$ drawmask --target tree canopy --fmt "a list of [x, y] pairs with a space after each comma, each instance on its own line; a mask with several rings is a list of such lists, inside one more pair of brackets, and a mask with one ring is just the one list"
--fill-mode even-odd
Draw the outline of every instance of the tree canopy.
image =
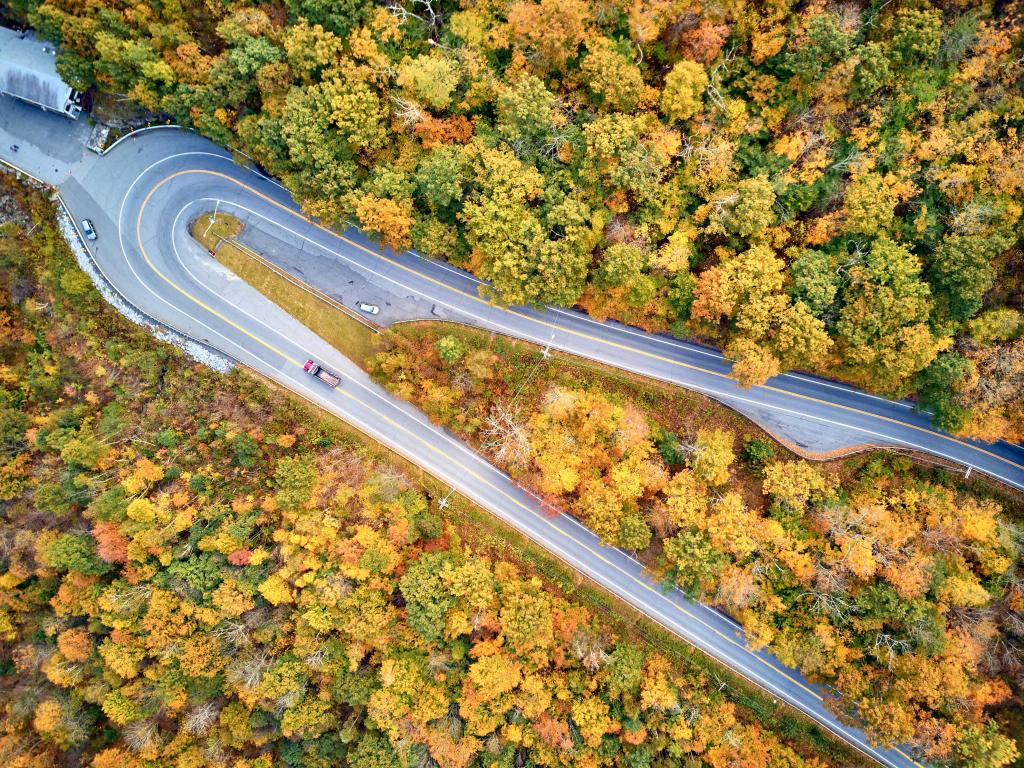
[[[285, 182], [309, 210], [331, 223], [355, 219], [386, 247], [410, 247], [470, 268], [492, 284], [487, 296], [503, 304], [579, 304], [595, 315], [716, 343], [735, 361], [735, 377], [748, 387], [790, 367], [841, 377], [886, 397], [919, 393], [927, 410], [941, 409], [926, 370], [952, 347], [970, 362], [951, 383], [959, 416], [942, 425], [976, 437], [1020, 439], [1019, 402], [1003, 399], [993, 406], [973, 384], [988, 355], [999, 355], [1020, 336], [996, 339], [971, 323], [985, 313], [1020, 310], [1019, 272], [1024, 155], [1021, 109], [1020, 1], [924, 0], [909, 3], [702, 3], [685, 0], [601, 2], [550, 0], [462, 4], [443, 0], [395, 0], [386, 4], [292, 0], [282, 4], [164, 4], [129, 13], [106, 1], [19, 0], [10, 11], [62, 45], [57, 66], [79, 88], [94, 84], [244, 151]], [[745, 317], [749, 295], [736, 290], [737, 267], [755, 256], [774, 271], [756, 301], [764, 319], [783, 316], [785, 294], [798, 303], [776, 326]], [[628, 276], [609, 282], [607, 266], [620, 260], [625, 246], [637, 254]], [[687, 297], [691, 278], [697, 283], [693, 307]]]
[[[748, 759], [797, 768], [824, 765], [795, 740], [772, 733], [735, 696], [670, 648], [661, 651], [595, 603], [562, 593], [558, 566], [467, 520], [480, 513], [457, 500], [441, 506], [439, 489], [323, 417], [240, 373], [218, 375], [116, 315], [84, 278], [53, 224], [53, 205], [40, 195], [14, 193], [0, 178], [0, 211], [17, 213], [0, 237], [0, 328], [0, 588], [0, 756], [10, 768], [193, 766], [244, 768], [309, 766], [486, 768], [493, 765], [642, 766], [656, 762], [724, 768]], [[451, 364], [486, 370], [486, 361], [447, 342], [434, 351]], [[991, 756], [1000, 734], [980, 731], [962, 744], [963, 754]], [[564, 402], [549, 415], [560, 424], [585, 422], [584, 402]], [[592, 450], [608, 435], [595, 419]], [[624, 500], [636, 492], [620, 477]]]

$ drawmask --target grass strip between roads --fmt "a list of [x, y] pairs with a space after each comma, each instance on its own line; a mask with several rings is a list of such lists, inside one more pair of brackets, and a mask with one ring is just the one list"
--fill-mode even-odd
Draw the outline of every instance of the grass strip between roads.
[[233, 216], [220, 212], [215, 219], [208, 213], [201, 216], [192, 223], [192, 235], [224, 266], [298, 320], [355, 363], [365, 369], [370, 358], [385, 347], [385, 341], [380, 334], [342, 310], [330, 299], [292, 279], [287, 279], [264, 263], [257, 254], [252, 254], [234, 241], [243, 229], [243, 223]]
[[[738, 706], [740, 716], [758, 721], [781, 735], [803, 754], [816, 754], [835, 764], [846, 766], [865, 766], [874, 764], [806, 718], [772, 697], [571, 570], [529, 539], [462, 497], [455, 497], [445, 515], [473, 547], [492, 555], [512, 559], [572, 600], [580, 602], [624, 637], [654, 646], [674, 662], [703, 672], [709, 679], [718, 682], [727, 698]], [[192, 234], [217, 260], [362, 367], [387, 343], [384, 338], [315, 294], [276, 273], [233, 242], [244, 225], [236, 218], [219, 212], [215, 221], [210, 213], [200, 217], [192, 224]], [[325, 416], [371, 453], [387, 454], [390, 459], [413, 469], [432, 498], [443, 497], [451, 490], [402, 457], [377, 444], [331, 414]], [[313, 410], [306, 401], [267, 378], [256, 375], [260, 380]]]

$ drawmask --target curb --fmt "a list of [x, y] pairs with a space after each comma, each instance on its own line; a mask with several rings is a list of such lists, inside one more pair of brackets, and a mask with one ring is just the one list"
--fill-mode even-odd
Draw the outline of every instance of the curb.
[[185, 131], [190, 130], [176, 124], [171, 124], [167, 125], [158, 125], [146, 126], [134, 130], [120, 137], [116, 140], [110, 146], [95, 152], [101, 156], [107, 154], [124, 141], [130, 138], [134, 138], [139, 134], [157, 130], [168, 129], [175, 129]]
[[[185, 133], [190, 133], [200, 138], [205, 138], [195, 129], [177, 124], [146, 126], [136, 129], [120, 137], [108, 147], [100, 151], [92, 150], [100, 156], [104, 156], [120, 144], [130, 138], [134, 139], [140, 134], [152, 131], [160, 130], [175, 129]], [[254, 165], [250, 170], [262, 178], [272, 183], [291, 194], [289, 190], [277, 180], [263, 172], [256, 160], [245, 152], [231, 145], [226, 145], [222, 148], [233, 154], [241, 155]]]
[[0, 158], [0, 164], [9, 168], [17, 174], [26, 176], [35, 183], [45, 188], [55, 189], [50, 184], [42, 180], [30, 173], [8, 161]]
[[[760, 429], [769, 437], [800, 458], [810, 461], [822, 462], [834, 460], [873, 450], [896, 450], [898, 446], [890, 446], [872, 443], [858, 443], [826, 451], [817, 452], [806, 449], [777, 434], [773, 429], [761, 423], [758, 419], [739, 410], [724, 400], [719, 400], [713, 396], [672, 381], [618, 367], [559, 348], [554, 348], [551, 353], [557, 352], [570, 358], [616, 370], [628, 375], [640, 377], [656, 384], [680, 388], [709, 399], [745, 419]], [[433, 323], [448, 324], [480, 332], [499, 336], [520, 343], [540, 347], [538, 343], [497, 330], [456, 319], [435, 317], [427, 318], [399, 319], [389, 324], [388, 328], [419, 323]]]
[[221, 243], [225, 243], [233, 246], [261, 266], [277, 275], [282, 279], [330, 307], [338, 311], [362, 325], [377, 335], [383, 335], [383, 330], [360, 316], [353, 310], [324, 293], [313, 286], [299, 279], [289, 272], [270, 261], [254, 250], [235, 238], [227, 239], [220, 237]]
[[[229, 354], [176, 328], [168, 323], [159, 320], [141, 309], [124, 295], [113, 283], [96, 260], [87, 245], [76, 220], [56, 187], [39, 179], [32, 174], [5, 160], [0, 159], [0, 165], [8, 167], [17, 174], [26, 176], [41, 187], [52, 191], [52, 197], [58, 204], [62, 211], [68, 218], [73, 228], [86, 256], [105, 286], [127, 306], [153, 328], [166, 332], [205, 349], [212, 355], [223, 357], [235, 366], [248, 367], [236, 358]], [[138, 133], [157, 129], [178, 128], [178, 126], [150, 126], [125, 135], [99, 155], [104, 154], [125, 139]], [[131, 322], [131, 318], [125, 317]], [[187, 354], [187, 350], [183, 350]]]
[[[234, 366], [245, 366], [241, 361], [229, 354], [176, 328], [170, 324], [156, 318], [141, 309], [125, 296], [113, 283], [96, 260], [87, 245], [79, 227], [66, 203], [60, 195], [56, 193], [55, 198], [63, 212], [68, 218], [90, 263], [105, 286], [127, 306], [149, 325], [151, 330], [159, 330], [177, 337], [188, 343], [197, 345], [212, 355], [222, 357]], [[180, 348], [183, 353], [188, 354], [188, 350]], [[134, 322], [132, 318], [125, 316], [129, 321]]]

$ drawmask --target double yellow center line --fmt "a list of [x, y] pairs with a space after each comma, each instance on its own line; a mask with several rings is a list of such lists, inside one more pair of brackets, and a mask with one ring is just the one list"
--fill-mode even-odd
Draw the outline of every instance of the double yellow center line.
[[[821, 702], [823, 698], [818, 692], [790, 674], [787, 670], [776, 666], [729, 635], [709, 624], [682, 605], [675, 603], [648, 582], [625, 570], [590, 545], [558, 526], [544, 514], [528, 506], [456, 457], [451, 455], [343, 388], [336, 391], [450, 464], [454, 468], [471, 477], [543, 523], [553, 532], [571, 541], [582, 550], [652, 595], [666, 602], [689, 619], [704, 627], [720, 639]], [[195, 169], [179, 171], [165, 177], [148, 192], [140, 206], [136, 220], [136, 240], [140, 253], [150, 269], [177, 292], [212, 315], [294, 366], [302, 368], [303, 362], [239, 324], [173, 281], [154, 264], [142, 242], [141, 225], [144, 212], [154, 194], [163, 186], [178, 177], [195, 174], [204, 174], [224, 179], [271, 204], [286, 213], [339, 239], [347, 244], [427, 281], [487, 306], [492, 306], [480, 297], [457, 289], [338, 234], [226, 174], [209, 170]], [[509, 309], [510, 313], [538, 324], [586, 339], [733, 381], [727, 375], [570, 329]], [[914, 428], [932, 435], [937, 433], [853, 408], [771, 387], [763, 387], [792, 396], [871, 416]], [[417, 458], [412, 451], [402, 449], [397, 440], [391, 440], [391, 445], [415, 462]], [[839, 733], [847, 743], [874, 758], [862, 745]], [[920, 768], [925, 768], [897, 748], [896, 752]], [[717, 661], [723, 662], [685, 637], [696, 648]], [[764, 689], [764, 684], [745, 676], [742, 670], [733, 670]], [[976, 450], [980, 449], [944, 435], [938, 435]], [[372, 434], [367, 427], [360, 428], [372, 438], [379, 440], [381, 436]]]

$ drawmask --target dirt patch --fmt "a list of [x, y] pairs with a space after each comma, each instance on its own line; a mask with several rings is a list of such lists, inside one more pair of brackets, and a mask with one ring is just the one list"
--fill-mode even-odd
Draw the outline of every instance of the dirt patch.
[[32, 219], [27, 207], [22, 204], [14, 190], [4, 184], [0, 189], [0, 227], [11, 225], [27, 232], [32, 224]]

